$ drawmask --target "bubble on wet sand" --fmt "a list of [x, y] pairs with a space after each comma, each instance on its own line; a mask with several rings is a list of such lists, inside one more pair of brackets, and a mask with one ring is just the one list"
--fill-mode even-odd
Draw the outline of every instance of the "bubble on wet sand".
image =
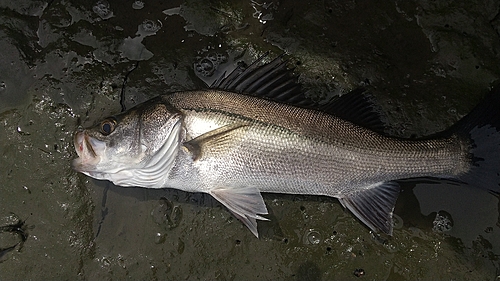
[[307, 230], [303, 237], [303, 242], [304, 244], [315, 245], [320, 244], [322, 240], [321, 234], [317, 231], [313, 229], [308, 229], [310, 230]]
[[204, 76], [211, 76], [215, 68], [214, 67], [214, 63], [210, 60], [206, 58], [204, 58], [196, 64], [196, 71], [197, 71]]
[[110, 4], [106, 1], [102, 0], [100, 0], [93, 6], [93, 10], [101, 19], [105, 20], [110, 18], [114, 16], [113, 13], [110, 8]]
[[162, 25], [161, 21], [155, 21], [147, 19], [145, 20], [144, 20], [142, 24], [139, 25], [137, 34], [140, 35], [145, 36], [154, 35], [157, 31], [161, 29]]
[[155, 234], [155, 240], [154, 240], [156, 244], [163, 244], [166, 240], [167, 235], [159, 232]]
[[441, 210], [437, 213], [435, 218], [433, 222], [433, 231], [440, 233], [446, 232], [450, 231], [453, 227], [453, 221], [451, 215], [447, 212]]
[[196, 72], [200, 75], [204, 77], [208, 77], [212, 76], [217, 69], [219, 65], [226, 62], [228, 58], [224, 55], [219, 53], [211, 53], [206, 56], [201, 58], [195, 63], [194, 67]]
[[393, 229], [400, 229], [402, 228], [404, 223], [402, 218], [399, 216], [395, 214], [393, 214]]
[[170, 230], [176, 228], [179, 224], [182, 219], [182, 209], [178, 206], [174, 206], [171, 201], [163, 197], [159, 201], [158, 206], [153, 210], [151, 214], [155, 222], [159, 225], [164, 226], [166, 230]]
[[134, 1], [132, 5], [132, 8], [138, 10], [139, 10], [145, 7], [143, 6], [145, 5], [143, 1]]

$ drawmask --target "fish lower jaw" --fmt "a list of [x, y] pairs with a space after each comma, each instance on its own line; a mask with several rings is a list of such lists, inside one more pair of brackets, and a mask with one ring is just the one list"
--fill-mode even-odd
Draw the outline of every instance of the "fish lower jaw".
[[71, 164], [71, 166], [75, 171], [83, 173], [89, 175], [95, 170], [98, 163], [99, 163], [99, 159], [96, 157], [89, 158], [87, 157], [81, 157], [74, 159]]

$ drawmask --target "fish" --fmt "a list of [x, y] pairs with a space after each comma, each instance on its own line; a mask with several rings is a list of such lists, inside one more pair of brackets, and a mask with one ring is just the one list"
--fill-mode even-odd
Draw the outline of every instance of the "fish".
[[500, 189], [500, 87], [494, 87], [479, 105], [450, 128], [430, 136], [408, 139], [391, 136], [384, 133], [384, 123], [367, 90], [362, 87], [323, 105], [311, 100], [282, 55], [265, 64], [265, 55], [248, 66], [240, 66], [228, 75], [223, 75], [205, 89], [175, 92], [161, 94], [126, 111], [109, 117], [86, 129], [79, 127], [74, 134], [74, 145], [78, 157], [72, 161], [72, 169], [98, 180], [106, 180], [123, 187], [172, 188], [190, 192], [200, 192], [209, 194], [223, 205], [258, 238], [257, 220], [269, 220], [264, 216], [269, 213], [261, 193], [303, 194], [334, 197], [372, 231], [393, 235], [393, 212], [400, 190], [400, 181], [428, 179], [456, 182], [484, 189], [498, 196]]

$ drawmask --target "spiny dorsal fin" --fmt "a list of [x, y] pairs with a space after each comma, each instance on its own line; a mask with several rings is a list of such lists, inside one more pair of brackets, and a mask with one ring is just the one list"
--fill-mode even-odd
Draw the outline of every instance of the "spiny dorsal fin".
[[257, 60], [247, 67], [240, 65], [227, 76], [216, 80], [209, 88], [246, 94], [254, 96], [266, 98], [279, 102], [304, 107], [315, 104], [305, 96], [301, 85], [297, 80], [297, 76], [293, 75], [292, 70], [288, 69], [286, 60], [283, 60], [283, 55], [279, 56], [269, 63], [262, 64], [263, 59], [269, 55], [266, 53], [257, 59]]
[[400, 187], [398, 183], [394, 182], [387, 182], [374, 185], [339, 199], [343, 206], [347, 208], [359, 219], [371, 229], [374, 231], [380, 230], [389, 235], [392, 235], [393, 225], [392, 220], [392, 216], [395, 204], [400, 191]]

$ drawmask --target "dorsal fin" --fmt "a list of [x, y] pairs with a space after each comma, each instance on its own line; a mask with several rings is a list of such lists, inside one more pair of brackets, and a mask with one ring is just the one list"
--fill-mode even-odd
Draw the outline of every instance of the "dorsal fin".
[[209, 88], [240, 93], [269, 99], [279, 102], [301, 107], [318, 110], [325, 112], [380, 133], [384, 132], [384, 126], [379, 113], [375, 109], [370, 97], [363, 88], [356, 89], [340, 97], [336, 98], [324, 105], [320, 105], [306, 97], [300, 83], [298, 83], [297, 78], [287, 66], [287, 60], [283, 60], [283, 55], [279, 56], [267, 64], [263, 64], [263, 59], [269, 55], [268, 51], [247, 67], [241, 64], [228, 75], [223, 75], [212, 84]]
[[336, 116], [342, 119], [346, 120], [363, 127], [370, 129], [379, 133], [384, 133], [385, 125], [379, 110], [374, 106], [373, 97], [363, 88], [358, 88], [350, 92], [334, 99], [328, 103], [318, 107], [319, 110]]
[[270, 99], [275, 101], [289, 104], [297, 106], [309, 107], [315, 104], [305, 96], [301, 85], [297, 80], [297, 76], [293, 75], [292, 70], [287, 68], [287, 60], [283, 60], [283, 55], [279, 56], [272, 61], [266, 64], [262, 64], [263, 59], [268, 56], [268, 51], [247, 67], [240, 65], [229, 74], [218, 79], [209, 88], [247, 94]]

